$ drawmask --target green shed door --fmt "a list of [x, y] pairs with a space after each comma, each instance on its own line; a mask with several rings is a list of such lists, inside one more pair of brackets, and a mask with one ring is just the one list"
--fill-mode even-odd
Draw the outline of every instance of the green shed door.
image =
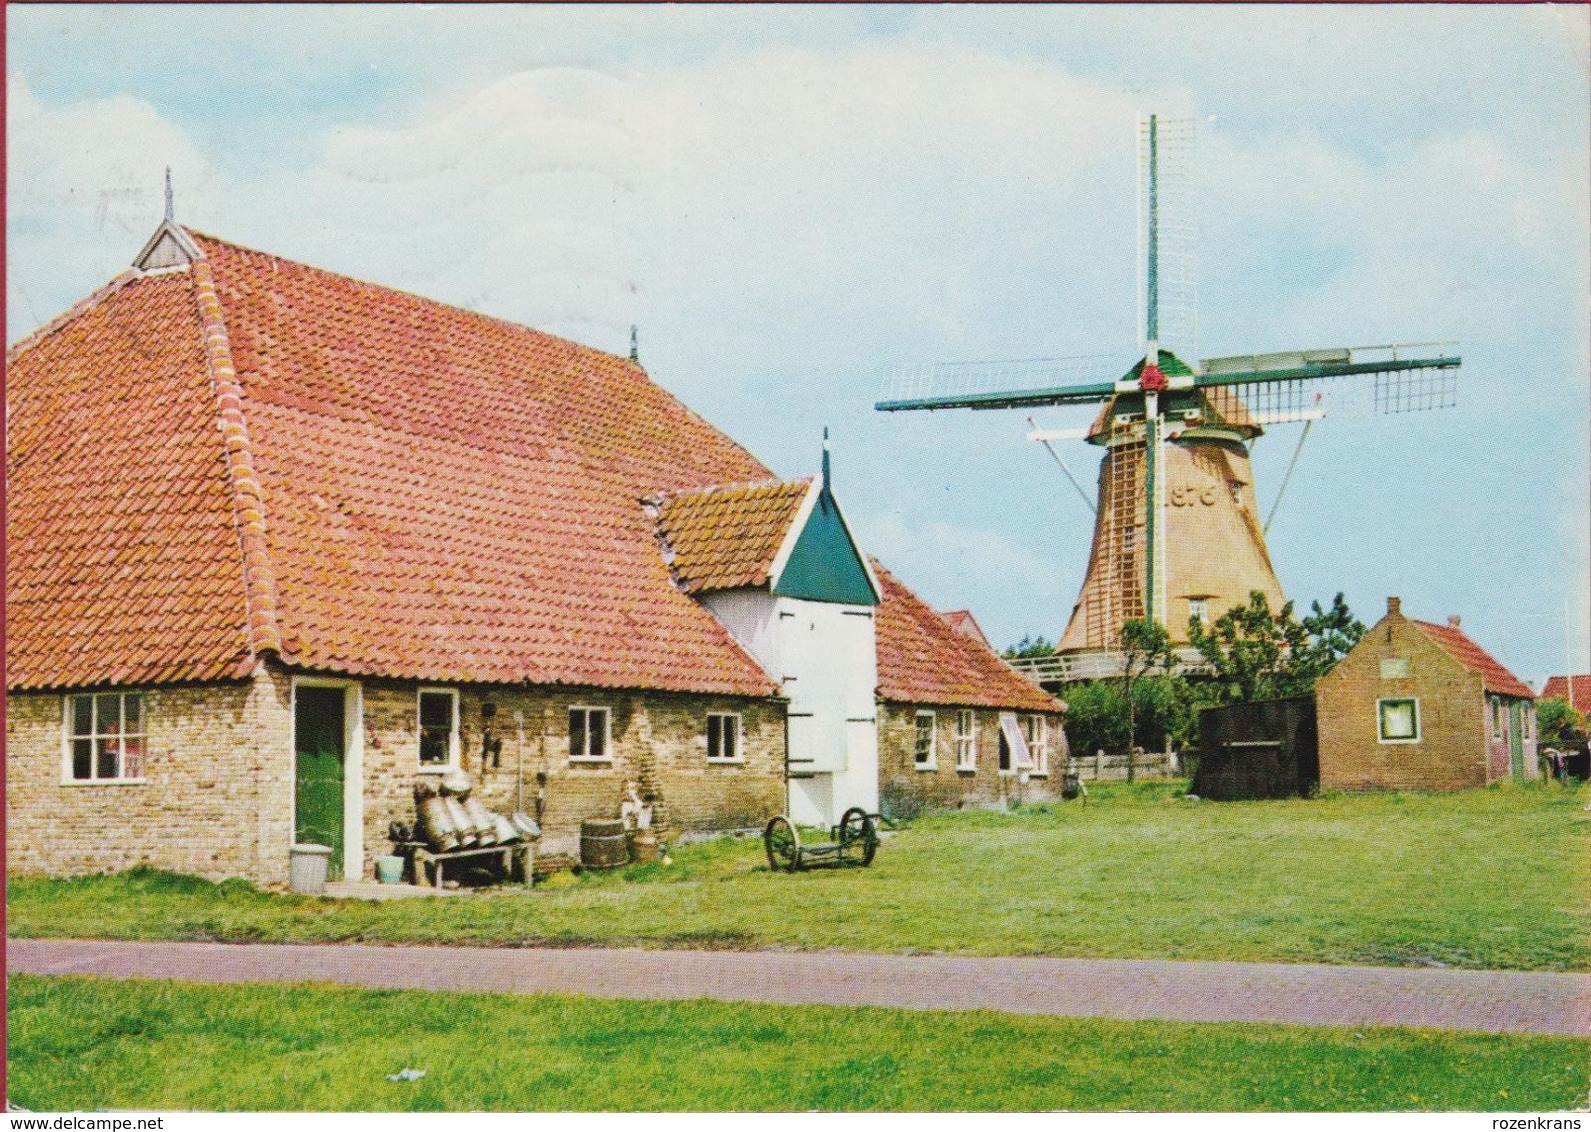
[[1523, 720], [1522, 701], [1512, 700], [1509, 707], [1509, 744], [1512, 774], [1516, 778], [1524, 778], [1523, 745], [1523, 736], [1522, 732]]
[[344, 691], [340, 688], [301, 686], [295, 690], [295, 842], [320, 844], [332, 848], [327, 875], [334, 879], [341, 877], [344, 837]]

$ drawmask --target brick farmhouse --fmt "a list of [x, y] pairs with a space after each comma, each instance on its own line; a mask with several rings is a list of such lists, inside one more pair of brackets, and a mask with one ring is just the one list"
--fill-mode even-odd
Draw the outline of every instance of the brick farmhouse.
[[1375, 789], [1446, 790], [1485, 785], [1501, 778], [1538, 778], [1534, 700], [1532, 690], [1468, 637], [1454, 616], [1445, 626], [1404, 617], [1398, 597], [1389, 597], [1387, 613], [1316, 687], [1321, 788], [1342, 790]]
[[655, 798], [660, 824], [679, 831], [751, 827], [788, 808], [830, 820], [841, 801], [876, 802], [881, 765], [899, 763], [905, 715], [973, 712], [980, 737], [965, 782], [997, 795], [1001, 712], [1058, 750], [1062, 704], [1023, 682], [982, 644], [958, 633], [858, 549], [825, 476], [788, 484], [652, 382], [638, 364], [522, 327], [238, 247], [166, 221], [127, 272], [8, 351], [7, 867], [20, 872], [77, 873], [149, 863], [196, 874], [285, 881], [291, 844], [309, 839], [333, 846], [336, 876], [368, 878], [391, 821], [412, 818], [415, 782], [461, 766], [488, 807], [539, 815], [549, 851], [572, 850], [581, 818], [614, 816], [626, 781]]

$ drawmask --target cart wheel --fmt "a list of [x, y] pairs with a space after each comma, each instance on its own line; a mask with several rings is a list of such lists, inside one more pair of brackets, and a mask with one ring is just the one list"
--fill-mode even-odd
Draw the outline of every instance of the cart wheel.
[[764, 832], [765, 848], [771, 871], [795, 872], [800, 868], [801, 852], [799, 836], [793, 824], [782, 814], [769, 820]]
[[864, 867], [870, 865], [876, 853], [878, 838], [874, 819], [859, 807], [853, 807], [844, 813], [838, 831], [838, 838], [842, 859], [846, 851], [855, 848], [861, 852], [860, 864]]

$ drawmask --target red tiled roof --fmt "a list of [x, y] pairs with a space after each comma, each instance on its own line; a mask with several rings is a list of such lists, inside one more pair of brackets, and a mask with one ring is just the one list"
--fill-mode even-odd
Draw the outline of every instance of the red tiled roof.
[[811, 479], [711, 487], [665, 496], [657, 503], [658, 529], [664, 545], [664, 556], [678, 584], [688, 593], [760, 585], [767, 581], [771, 567], [812, 485]]
[[7, 683], [14, 688], [240, 678], [252, 665], [242, 559], [234, 519], [234, 499], [207, 361], [200, 315], [188, 274], [141, 277], [130, 272], [7, 353]]
[[[252, 645], [272, 647], [270, 619], [257, 616], [272, 595], [282, 659], [304, 668], [430, 680], [557, 683], [764, 695], [776, 686], [711, 615], [672, 584], [640, 498], [661, 492], [770, 478], [768, 470], [624, 360], [528, 329], [194, 235], [206, 258], [187, 269], [137, 278], [17, 349], [11, 375], [9, 684], [24, 687], [214, 679], [246, 670]], [[208, 304], [203, 269], [209, 270], [218, 304]], [[235, 369], [237, 390], [226, 388], [227, 362]]]
[[[124, 275], [8, 351], [8, 685], [16, 689], [241, 679], [264, 651], [304, 669], [451, 682], [524, 682], [764, 695], [777, 687], [706, 610], [674, 584], [643, 499], [773, 479], [767, 468], [648, 379], [638, 365], [543, 333], [189, 233], [204, 257], [186, 268]], [[880, 684], [896, 700], [1053, 710], [1059, 706], [889, 578], [878, 624]], [[725, 559], [703, 555], [714, 579], [762, 571], [782, 509], [797, 505], [805, 484], [769, 484]]]
[[1414, 620], [1415, 624], [1465, 668], [1482, 676], [1484, 689], [1505, 696], [1534, 698], [1534, 694], [1529, 687], [1511, 673], [1457, 627]]
[[873, 564], [885, 594], [877, 613], [878, 674], [880, 695], [886, 700], [909, 703], [974, 706], [1048, 712], [1064, 711], [1064, 705], [1023, 678], [987, 647], [958, 630], [904, 586], [875, 560]]
[[1591, 674], [1566, 676], [1553, 676], [1548, 678], [1541, 693], [1542, 698], [1553, 697], [1564, 699], [1577, 711], [1584, 713], [1591, 712]]

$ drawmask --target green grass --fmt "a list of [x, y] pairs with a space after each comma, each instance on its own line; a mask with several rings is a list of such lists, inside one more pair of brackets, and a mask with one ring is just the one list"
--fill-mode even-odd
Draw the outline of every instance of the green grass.
[[[1555, 1110], [1585, 1104], [1591, 1042], [1573, 1039], [1392, 1030], [1071, 1020], [936, 1011], [601, 1001], [566, 997], [377, 991], [313, 986], [217, 985], [19, 976], [8, 979], [9, 1095], [35, 1112], [77, 1109], [282, 1110], [1033, 1110]], [[389, 1083], [384, 1077], [408, 1066], [427, 1071], [419, 1082]]]
[[1371, 795], [1249, 803], [1189, 802], [1168, 784], [1098, 789], [1087, 809], [1073, 803], [1012, 814], [966, 813], [924, 818], [882, 845], [873, 868], [771, 875], [757, 840], [725, 840], [678, 849], [675, 864], [586, 877], [571, 887], [450, 899], [377, 903], [297, 897], [149, 871], [69, 880], [11, 879], [7, 931], [27, 937], [456, 943], [510, 946], [582, 944], [1250, 960], [1564, 970], [1591, 969], [1591, 790], [1508, 786], [1443, 795]]

